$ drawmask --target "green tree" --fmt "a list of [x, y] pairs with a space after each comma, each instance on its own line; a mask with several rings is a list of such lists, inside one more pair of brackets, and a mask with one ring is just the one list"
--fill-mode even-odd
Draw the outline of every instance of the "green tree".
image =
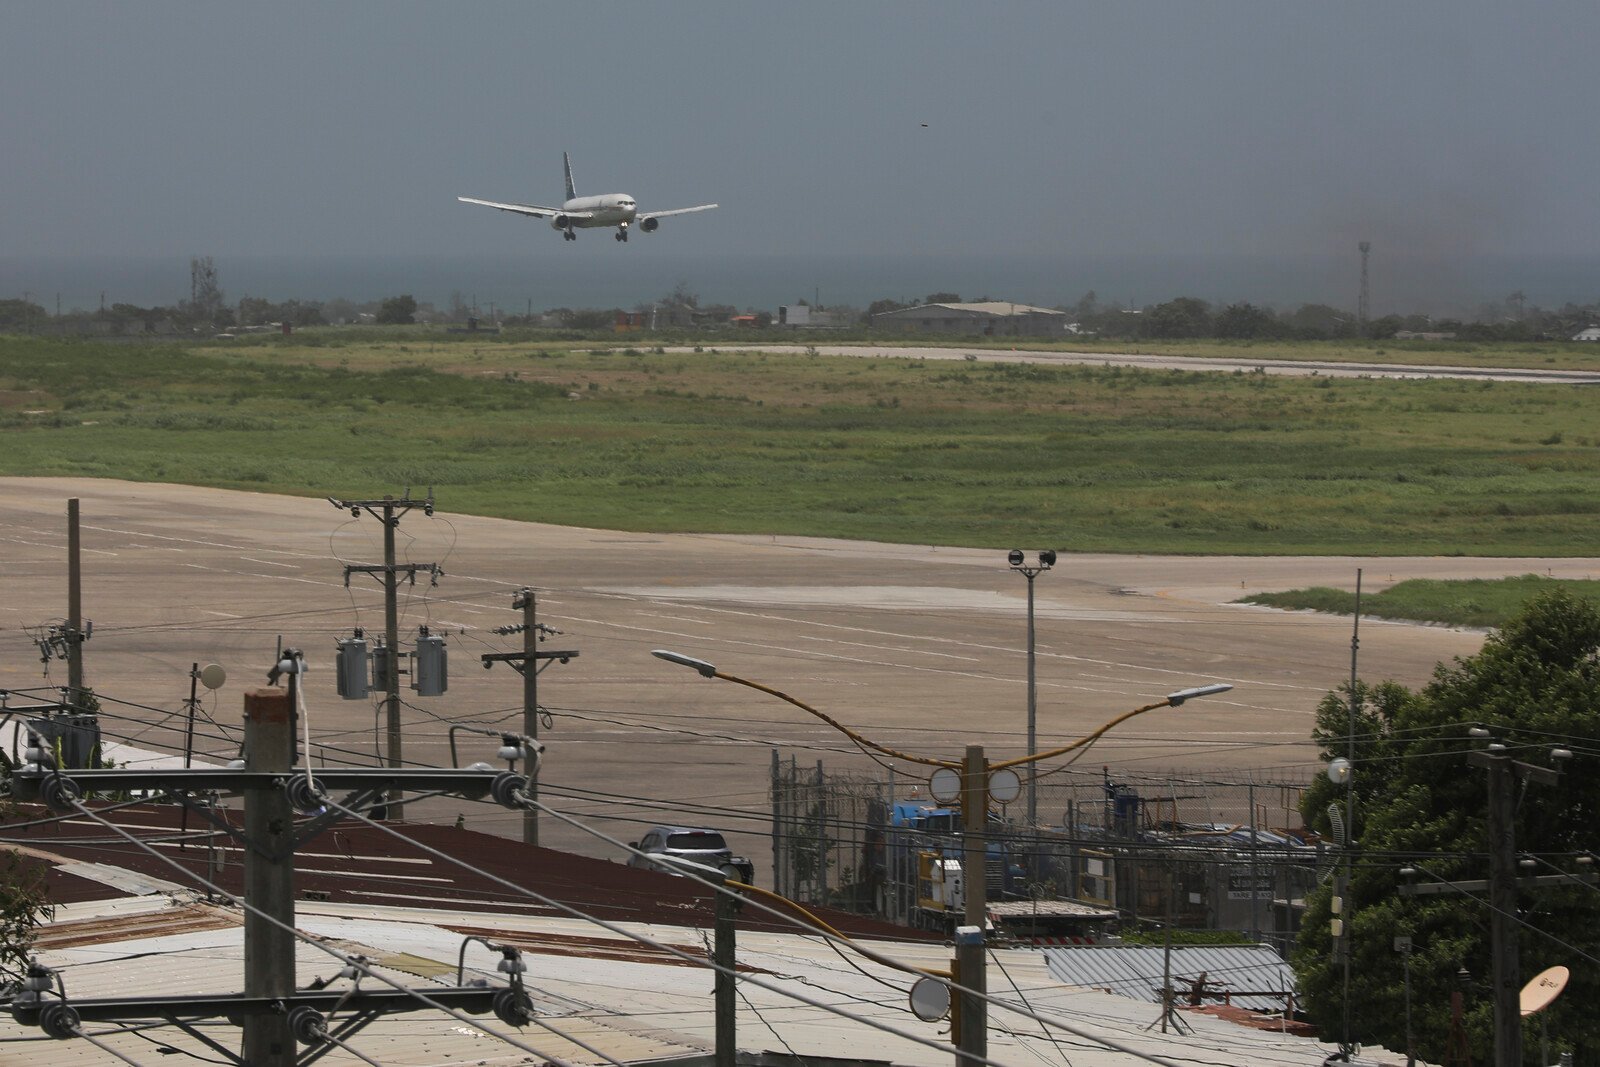
[[[1529, 762], [1543, 762], [1542, 751], [1559, 742], [1579, 753], [1567, 765], [1561, 788], [1530, 791], [1520, 805], [1516, 830], [1518, 851], [1566, 869], [1572, 856], [1595, 850], [1600, 797], [1600, 756], [1589, 739], [1600, 733], [1600, 607], [1558, 589], [1534, 599], [1487, 640], [1477, 655], [1437, 666], [1432, 682], [1416, 691], [1391, 683], [1356, 685], [1353, 872], [1344, 916], [1351, 954], [1350, 1013], [1354, 1040], [1404, 1047], [1403, 959], [1392, 949], [1395, 935], [1410, 935], [1415, 1053], [1433, 1062], [1442, 1060], [1448, 1034], [1451, 993], [1460, 989], [1458, 972], [1462, 967], [1482, 985], [1465, 996], [1467, 1037], [1479, 1057], [1492, 1047], [1491, 958], [1485, 901], [1459, 895], [1404, 897], [1398, 893], [1401, 866], [1416, 867], [1423, 881], [1487, 878], [1486, 779], [1464, 756], [1480, 743], [1467, 736], [1469, 725], [1481, 723]], [[1587, 1008], [1600, 993], [1600, 972], [1587, 962], [1600, 954], [1595, 888], [1576, 884], [1524, 895], [1526, 926], [1520, 934], [1522, 980], [1558, 963], [1572, 967], [1567, 991], [1548, 1010], [1550, 1032], [1575, 1045], [1578, 1063], [1600, 1064], [1600, 1017]], [[1342, 1037], [1344, 965], [1333, 961], [1329, 926], [1331, 882], [1311, 893], [1293, 958], [1304, 1006], [1326, 1040]], [[1330, 694], [1319, 705], [1314, 737], [1329, 758], [1346, 754], [1350, 704], [1348, 691]], [[1344, 790], [1319, 777], [1302, 802], [1308, 826], [1327, 832], [1329, 804], [1343, 805]], [[1538, 1026], [1529, 1023], [1524, 1042], [1534, 1040]]]
[[0, 329], [37, 327], [48, 321], [50, 315], [45, 308], [32, 302], [18, 299], [0, 300]]
[[412, 295], [406, 294], [400, 296], [384, 299], [375, 320], [381, 324], [413, 324], [418, 304]]
[[1181, 297], [1153, 307], [1142, 317], [1144, 330], [1149, 336], [1164, 338], [1193, 338], [1211, 336], [1212, 324], [1209, 306], [1206, 302], [1195, 298]]
[[[0, 847], [0, 988], [21, 977], [30, 953], [35, 931], [42, 921], [54, 915], [46, 893], [46, 866], [10, 849]], [[0, 754], [0, 789], [9, 793], [12, 764], [9, 758]], [[12, 806], [0, 799], [0, 820], [8, 819], [16, 812]]]
[[1240, 303], [1227, 306], [1215, 317], [1214, 334], [1221, 338], [1254, 339], [1266, 338], [1279, 335], [1281, 331], [1275, 316], [1269, 311], [1247, 303]]
[[927, 304], [940, 304], [961, 303], [961, 298], [959, 294], [954, 292], [936, 292], [927, 295], [923, 302]]

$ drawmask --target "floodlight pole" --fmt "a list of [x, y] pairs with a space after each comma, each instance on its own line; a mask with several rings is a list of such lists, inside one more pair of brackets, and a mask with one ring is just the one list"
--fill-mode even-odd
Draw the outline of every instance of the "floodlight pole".
[[[1026, 751], [1030, 753], [1037, 751], [1036, 734], [1036, 644], [1034, 581], [1038, 574], [1051, 569], [1056, 559], [1054, 550], [1045, 550], [1038, 553], [1038, 564], [1025, 566], [1023, 552], [1019, 549], [1012, 549], [1007, 559], [1012, 568], [1027, 579], [1027, 728]], [[1037, 784], [1035, 776], [1030, 776], [1028, 784], [1027, 819], [1030, 835], [1037, 829]], [[1037, 848], [1030, 850], [1030, 868], [1035, 865]]]

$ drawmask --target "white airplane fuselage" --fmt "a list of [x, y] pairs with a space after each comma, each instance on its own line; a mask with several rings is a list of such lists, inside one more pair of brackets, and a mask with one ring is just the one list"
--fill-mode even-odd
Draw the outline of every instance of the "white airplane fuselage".
[[611, 227], [618, 226], [626, 227], [633, 222], [637, 214], [637, 204], [633, 197], [619, 193], [572, 198], [562, 204], [562, 212], [586, 213], [592, 216], [575, 218], [564, 214], [553, 217], [550, 223], [554, 229]]
[[696, 213], [714, 209], [719, 205], [711, 204], [641, 213], [633, 197], [624, 192], [580, 197], [576, 195], [569, 155], [563, 152], [563, 165], [567, 198], [560, 208], [489, 200], [471, 197], [457, 197], [459, 201], [530, 217], [549, 220], [552, 228], [562, 232], [565, 239], [570, 241], [576, 238], [575, 230], [582, 228], [614, 228], [616, 241], [627, 242], [630, 227], [636, 223], [642, 232], [651, 233], [659, 229], [661, 218]]

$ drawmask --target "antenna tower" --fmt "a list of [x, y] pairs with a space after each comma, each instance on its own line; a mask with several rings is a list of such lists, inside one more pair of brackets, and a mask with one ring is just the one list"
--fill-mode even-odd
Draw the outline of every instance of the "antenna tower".
[[1364, 333], [1369, 319], [1369, 281], [1368, 264], [1371, 245], [1370, 241], [1362, 240], [1358, 245], [1361, 258], [1360, 283], [1358, 302], [1358, 322]]

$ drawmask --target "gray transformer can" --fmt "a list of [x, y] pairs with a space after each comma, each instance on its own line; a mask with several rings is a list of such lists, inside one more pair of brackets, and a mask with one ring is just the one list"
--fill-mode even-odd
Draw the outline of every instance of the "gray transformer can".
[[337, 641], [336, 673], [338, 693], [344, 700], [366, 700], [369, 690], [369, 676], [371, 659], [366, 638], [358, 636]]
[[447, 689], [447, 652], [444, 637], [422, 633], [417, 640], [415, 655], [415, 666], [411, 686], [419, 696], [435, 696], [443, 694]]

